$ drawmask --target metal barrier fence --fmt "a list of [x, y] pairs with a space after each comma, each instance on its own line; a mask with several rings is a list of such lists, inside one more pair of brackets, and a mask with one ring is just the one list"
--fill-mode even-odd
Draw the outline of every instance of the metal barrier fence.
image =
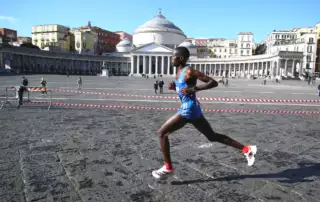
[[[6, 104], [10, 105], [11, 108], [12, 106], [11, 104], [13, 100], [15, 102], [20, 106], [19, 95], [18, 90], [19, 92], [20, 86], [11, 86], [5, 88], [5, 100], [2, 104], [0, 108], [1, 110]], [[24, 103], [26, 103], [31, 102], [30, 97], [31, 95], [32, 97], [32, 92], [49, 92], [50, 94], [50, 101], [48, 102], [49, 104], [48, 109], [49, 111], [52, 105], [52, 90], [44, 87], [26, 87], [25, 91], [23, 92], [27, 92], [27, 101], [24, 101]], [[14, 97], [9, 95], [9, 92], [10, 90], [15, 92], [15, 96]], [[22, 96], [23, 98], [23, 95]]]

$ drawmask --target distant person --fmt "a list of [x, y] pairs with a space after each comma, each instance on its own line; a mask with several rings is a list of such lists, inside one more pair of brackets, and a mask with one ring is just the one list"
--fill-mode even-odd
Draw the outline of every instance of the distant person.
[[47, 87], [47, 82], [45, 81], [43, 77], [42, 78], [40, 82], [42, 88], [46, 88], [42, 91], [43, 96], [45, 93], [47, 96], [46, 85]]
[[77, 79], [78, 86], [78, 90], [82, 89], [82, 82], [83, 82], [81, 77], [79, 75], [78, 81]]
[[157, 94], [158, 86], [158, 80], [156, 80], [154, 84], [154, 89], [156, 94]]
[[320, 98], [320, 83], [318, 86], [318, 95]]
[[160, 94], [163, 94], [163, 90], [164, 82], [161, 78], [161, 82], [160, 80], [158, 84], [160, 89]]
[[266, 85], [267, 80], [267, 76], [265, 76], [263, 80], [262, 85]]
[[23, 79], [22, 82], [22, 87], [21, 85], [18, 91], [18, 98], [19, 96], [18, 105], [18, 110], [23, 103], [23, 95], [24, 91], [27, 91], [28, 81], [28, 79], [27, 78], [23, 76], [22, 79]]
[[69, 78], [69, 72], [67, 70], [67, 78]]

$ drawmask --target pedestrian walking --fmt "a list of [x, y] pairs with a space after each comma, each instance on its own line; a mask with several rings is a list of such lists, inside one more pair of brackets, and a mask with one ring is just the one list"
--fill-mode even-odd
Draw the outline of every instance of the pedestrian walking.
[[18, 102], [18, 106], [18, 108], [17, 106], [18, 110], [23, 103], [23, 95], [24, 91], [27, 91], [28, 81], [28, 79], [27, 78], [23, 76], [22, 79], [23, 79], [22, 82], [22, 86], [20, 86], [20, 88], [18, 90], [18, 98], [19, 98]]
[[81, 77], [79, 75], [78, 81], [77, 79], [78, 86], [78, 90], [82, 89], [82, 84], [83, 82]]
[[47, 96], [47, 92], [46, 89], [47, 83], [42, 76], [40, 83], [42, 88], [44, 88], [43, 92], [42, 90], [42, 95], [46, 94]]
[[158, 84], [160, 89], [160, 94], [163, 94], [163, 90], [164, 82], [161, 78], [161, 82], [160, 80]]

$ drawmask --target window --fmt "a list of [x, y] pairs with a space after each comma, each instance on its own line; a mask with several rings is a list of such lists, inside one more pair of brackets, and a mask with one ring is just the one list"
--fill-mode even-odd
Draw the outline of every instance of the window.
[[312, 46], [308, 46], [307, 51], [307, 52], [312, 53]]
[[247, 50], [247, 55], [249, 55], [249, 50]]
[[227, 49], [225, 49], [225, 52], [227, 52]]
[[241, 50], [241, 55], [243, 55], [243, 50]]
[[241, 44], [241, 48], [243, 48], [243, 44]]
[[307, 62], [311, 62], [311, 56], [307, 56]]
[[309, 43], [314, 43], [314, 39], [312, 37], [310, 38], [309, 39]]
[[247, 47], [248, 48], [250, 48], [250, 44], [248, 42]]
[[285, 35], [282, 35], [282, 39], [285, 39]]

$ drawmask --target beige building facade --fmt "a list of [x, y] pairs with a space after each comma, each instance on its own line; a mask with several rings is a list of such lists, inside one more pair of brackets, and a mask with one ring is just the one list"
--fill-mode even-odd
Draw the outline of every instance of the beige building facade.
[[40, 49], [45, 50], [45, 48], [51, 47], [55, 47], [55, 50], [63, 52], [69, 52], [70, 50], [70, 42], [69, 27], [68, 27], [61, 25], [55, 24], [52, 24], [48, 25], [43, 25], [33, 26], [32, 29], [32, 44], [38, 46]]

